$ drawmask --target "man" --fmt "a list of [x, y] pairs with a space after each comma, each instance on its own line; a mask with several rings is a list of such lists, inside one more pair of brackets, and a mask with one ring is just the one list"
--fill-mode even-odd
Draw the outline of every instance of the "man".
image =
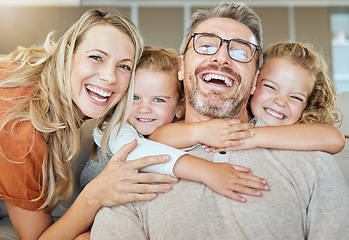
[[[110, 208], [102, 208], [97, 215], [92, 230], [92, 238], [101, 239], [238, 239], [349, 239], [349, 190], [342, 175], [333, 158], [328, 154], [320, 152], [308, 152], [262, 149], [228, 152], [221, 154], [206, 153], [201, 147], [194, 147], [189, 153], [216, 162], [227, 162], [251, 168], [254, 175], [267, 179], [271, 190], [263, 193], [262, 198], [246, 196], [247, 202], [243, 204], [215, 193], [201, 183], [180, 180], [169, 193], [159, 194], [155, 200], [144, 202], [138, 202]], [[222, 4], [210, 11], [200, 11], [195, 14], [181, 47], [182, 63], [179, 76], [184, 82], [186, 98], [186, 122], [197, 122], [215, 118], [236, 118], [244, 122], [249, 121], [246, 107], [250, 94], [254, 92], [260, 64], [260, 48], [262, 41], [262, 33], [260, 20], [248, 6], [233, 4]]]

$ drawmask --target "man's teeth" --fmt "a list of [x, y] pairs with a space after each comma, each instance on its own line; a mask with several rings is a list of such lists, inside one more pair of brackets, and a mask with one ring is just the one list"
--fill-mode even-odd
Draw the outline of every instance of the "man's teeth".
[[224, 76], [213, 74], [209, 74], [205, 76], [203, 80], [206, 82], [208, 82], [212, 80], [213, 79], [219, 80], [223, 81], [226, 85], [228, 87], [232, 87], [233, 85], [233, 84], [232, 80]]
[[[106, 97], [110, 97], [112, 93], [113, 92], [106, 92], [102, 90], [91, 85], [87, 85], [87, 89], [92, 92], [94, 92], [94, 93], [106, 98]], [[93, 97], [94, 99], [96, 98], [94, 97]]]
[[275, 117], [282, 119], [284, 119], [285, 115], [279, 113], [272, 110], [273, 109], [266, 108], [265, 111], [269, 114]]

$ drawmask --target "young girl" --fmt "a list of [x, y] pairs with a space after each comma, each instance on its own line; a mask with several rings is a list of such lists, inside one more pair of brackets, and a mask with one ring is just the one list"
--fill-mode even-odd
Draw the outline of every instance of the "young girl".
[[[198, 143], [202, 143], [211, 147], [206, 147], [207, 151], [215, 150], [216, 151], [249, 149], [258, 147], [297, 150], [314, 150], [325, 151], [333, 154], [341, 151], [345, 143], [343, 135], [337, 128], [331, 125], [340, 123], [340, 113], [336, 106], [336, 94], [334, 86], [328, 75], [323, 59], [309, 47], [296, 42], [281, 42], [271, 46], [266, 50], [264, 64], [258, 78], [255, 92], [249, 101], [252, 115], [258, 119], [258, 126], [265, 124], [269, 127], [255, 127], [250, 130], [250, 137], [246, 138], [240, 124], [237, 120], [223, 119], [214, 119], [209, 121], [193, 124], [177, 123], [161, 127], [150, 136], [151, 139], [176, 147], [187, 147]], [[181, 136], [176, 137], [179, 131]]]
[[[126, 161], [144, 156], [158, 154], [169, 154], [172, 160], [167, 163], [154, 165], [141, 170], [148, 172], [163, 173], [174, 175], [178, 177], [190, 180], [202, 182], [218, 193], [229, 197], [242, 202], [246, 200], [233, 192], [236, 191], [255, 196], [261, 196], [260, 190], [269, 190], [265, 180], [252, 175], [248, 174], [249, 169], [238, 166], [233, 167], [229, 164], [214, 163], [194, 156], [189, 155], [184, 152], [165, 145], [142, 138], [138, 135], [148, 136], [160, 126], [167, 123], [171, 123], [175, 117], [180, 118], [183, 113], [183, 92], [181, 84], [177, 77], [179, 62], [178, 55], [175, 51], [168, 49], [146, 47], [138, 64], [135, 76], [135, 88], [133, 105], [132, 110], [127, 123], [121, 126], [117, 125], [112, 132], [108, 142], [107, 154], [109, 150], [113, 154], [119, 150], [122, 145], [131, 141], [137, 138], [138, 146], [127, 156]], [[102, 155], [101, 140], [104, 132], [97, 128], [94, 131], [94, 139], [99, 149], [97, 151], [98, 163], [91, 157], [84, 169], [81, 176], [81, 184], [85, 185], [99, 174], [105, 166], [107, 162]], [[106, 159], [110, 159], [110, 154]]]
[[[167, 161], [165, 156], [148, 157], [129, 162], [122, 161], [135, 146], [135, 142], [124, 147], [109, 163], [102, 173], [93, 181], [87, 185], [64, 215], [54, 223], [50, 211], [62, 200], [72, 197], [74, 179], [72, 164], [79, 151], [80, 141], [80, 127], [86, 118], [101, 118], [101, 124], [107, 121], [111, 124], [104, 124], [107, 133], [115, 123], [125, 121], [132, 104], [134, 69], [143, 48], [143, 41], [134, 25], [128, 19], [109, 9], [90, 9], [55, 43], [49, 34], [43, 49], [33, 48], [25, 49], [21, 48], [1, 59], [0, 68], [0, 116], [1, 120], [0, 131], [0, 199], [4, 201], [11, 221], [20, 239], [72, 239], [89, 228], [97, 211], [103, 206], [113, 206], [133, 201], [152, 200], [157, 192], [167, 192], [172, 182], [170, 176], [150, 173], [147, 175], [139, 174], [137, 170], [146, 166]], [[154, 182], [167, 184], [150, 184]]]

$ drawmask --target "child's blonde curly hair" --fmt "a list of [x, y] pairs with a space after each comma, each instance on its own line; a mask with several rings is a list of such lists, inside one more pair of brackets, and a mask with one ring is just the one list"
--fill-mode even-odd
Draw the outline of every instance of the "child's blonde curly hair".
[[340, 126], [342, 119], [342, 115], [340, 111], [337, 107], [337, 96], [334, 84], [329, 76], [327, 66], [322, 56], [315, 52], [310, 45], [294, 42], [279, 42], [268, 47], [264, 54], [264, 63], [268, 62], [271, 58], [283, 58], [291, 61], [310, 71], [315, 80], [313, 89], [307, 100], [307, 104], [298, 123], [321, 123]]

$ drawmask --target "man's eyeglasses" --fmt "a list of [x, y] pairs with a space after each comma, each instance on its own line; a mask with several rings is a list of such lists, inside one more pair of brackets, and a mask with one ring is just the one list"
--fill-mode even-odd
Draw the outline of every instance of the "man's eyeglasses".
[[193, 39], [193, 47], [195, 52], [199, 54], [208, 55], [213, 55], [217, 53], [222, 46], [223, 42], [227, 42], [227, 47], [230, 58], [239, 62], [248, 63], [252, 60], [258, 50], [262, 49], [260, 47], [250, 42], [244, 40], [238, 39], [233, 39], [227, 40], [220, 37], [214, 34], [206, 33], [192, 33], [190, 38], [185, 49], [185, 52], [189, 45], [191, 38]]

